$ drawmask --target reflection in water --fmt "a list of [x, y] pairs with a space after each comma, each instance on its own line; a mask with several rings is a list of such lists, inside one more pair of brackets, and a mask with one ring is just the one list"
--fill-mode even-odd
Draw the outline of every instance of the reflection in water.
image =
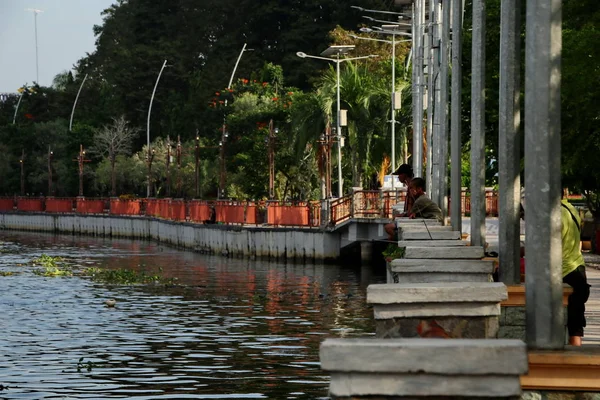
[[[383, 275], [373, 275], [368, 269], [350, 270], [337, 266], [284, 264], [221, 258], [180, 251], [149, 242], [100, 239], [82, 237], [0, 232], [0, 272], [15, 272], [12, 276], [0, 276], [2, 327], [0, 334], [0, 384], [9, 387], [0, 392], [0, 399], [86, 399], [123, 398], [150, 399], [316, 399], [327, 397], [328, 375], [319, 369], [318, 346], [325, 337], [344, 336], [370, 336], [374, 330], [371, 311], [365, 304], [366, 285], [384, 281]], [[27, 263], [43, 253], [66, 258], [77, 267], [128, 268], [155, 273], [161, 268], [165, 277], [176, 277], [181, 284], [175, 287], [115, 286], [91, 282], [88, 278], [72, 277], [48, 278], [34, 275]], [[115, 308], [106, 308], [104, 301], [110, 298], [117, 300]]]

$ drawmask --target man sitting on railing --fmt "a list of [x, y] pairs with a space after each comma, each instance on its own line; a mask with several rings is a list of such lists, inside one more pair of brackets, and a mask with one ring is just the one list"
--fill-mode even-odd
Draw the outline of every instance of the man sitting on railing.
[[[421, 178], [412, 178], [408, 186], [407, 198], [411, 196], [414, 202], [408, 211], [394, 216], [407, 216], [411, 218], [435, 219], [442, 222], [442, 212], [438, 205], [430, 199], [425, 193], [425, 181]], [[397, 226], [395, 221], [391, 223], [386, 224], [384, 228], [390, 241], [397, 241]]]
[[[399, 217], [407, 217], [414, 200], [407, 189], [404, 205], [399, 203], [392, 206], [392, 219]], [[412, 167], [408, 164], [402, 164], [391, 174], [398, 176], [399, 181], [407, 187], [413, 178], [413, 172]], [[395, 222], [384, 225], [384, 229], [388, 235], [388, 240], [394, 240], [397, 235], [397, 228]]]

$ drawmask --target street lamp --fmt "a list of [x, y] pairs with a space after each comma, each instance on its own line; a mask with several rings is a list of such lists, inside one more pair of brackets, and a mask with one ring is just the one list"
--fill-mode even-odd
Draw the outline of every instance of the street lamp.
[[182, 184], [181, 170], [182, 152], [182, 146], [180, 138], [180, 135], [178, 135], [176, 149], [176, 160], [178, 169], [177, 182], [177, 195], [179, 198], [183, 197], [181, 192]]
[[73, 160], [78, 162], [79, 182], [79, 196], [82, 197], [83, 195], [83, 183], [84, 167], [84, 163], [86, 162], [90, 162], [90, 160], [85, 159], [85, 151], [83, 147], [84, 146], [80, 144], [80, 149], [79, 154], [76, 160]]
[[318, 141], [321, 145], [321, 161], [322, 169], [324, 172], [324, 176], [323, 197], [327, 199], [332, 197], [331, 188], [331, 150], [333, 143], [333, 136], [331, 132], [331, 128], [329, 123], [326, 128], [324, 133], [321, 134]]
[[19, 161], [20, 165], [20, 178], [21, 192], [21, 196], [24, 196], [25, 192], [25, 188], [24, 171], [24, 162], [25, 156], [24, 149], [22, 149], [22, 153], [21, 157]]
[[47, 155], [48, 163], [48, 196], [52, 196], [53, 195], [52, 174], [52, 165], [53, 153], [51, 150], [50, 146], [48, 146], [48, 157]]
[[[338, 196], [342, 198], [343, 192], [342, 169], [341, 159], [342, 155], [341, 148], [343, 144], [341, 139], [341, 131], [340, 86], [340, 63], [347, 61], [378, 57], [377, 55], [371, 55], [348, 58], [340, 58], [340, 56], [346, 54], [356, 46], [352, 45], [334, 45], [322, 52], [320, 56], [309, 55], [303, 52], [297, 52], [296, 55], [301, 58], [310, 58], [324, 60], [336, 63], [336, 73], [337, 77], [336, 82], [337, 102], [336, 125], [336, 133], [338, 141]], [[337, 58], [328, 58], [334, 56]]]
[[148, 164], [148, 169], [147, 192], [147, 197], [150, 197], [151, 193], [151, 162], [150, 160], [154, 153], [151, 149], [150, 142], [150, 120], [152, 105], [156, 90], [161, 76], [163, 71], [167, 63], [165, 59], [163, 64], [158, 75], [151, 97], [148, 111], [147, 122], [147, 148], [148, 154], [147, 156], [149, 161]]
[[[223, 121], [221, 142], [218, 144], [221, 148], [220, 157], [220, 179], [218, 197], [219, 199], [225, 196], [225, 174], [226, 173], [224, 163], [224, 146], [225, 140], [228, 136], [226, 124], [226, 117], [224, 113]], [[253, 51], [253, 49], [247, 49], [247, 43], [244, 43], [243, 47], [238, 56], [228, 83], [227, 89], [230, 89], [238, 66], [244, 52], [249, 51]], [[225, 99], [225, 108], [227, 105], [227, 99]]]
[[274, 189], [275, 169], [274, 160], [275, 140], [279, 132], [278, 128], [274, 127], [273, 119], [271, 119], [269, 123], [269, 133], [265, 139], [268, 149], [269, 176], [269, 199], [272, 200], [274, 199]]
[[166, 145], [166, 196], [169, 198], [171, 195], [171, 186], [170, 174], [171, 152], [171, 145], [170, 138], [171, 137], [167, 136]]
[[42, 10], [38, 9], [27, 8], [26, 11], [29, 11], [34, 13], [34, 27], [35, 31], [36, 63], [36, 82], [39, 86], [39, 71], [38, 52], [38, 45], [37, 24], [37, 16], [38, 14], [43, 12]]
[[363, 37], [355, 35], [348, 35], [354, 39], [376, 41], [391, 44], [392, 50], [391, 60], [392, 62], [392, 81], [391, 104], [391, 143], [392, 173], [396, 169], [395, 146], [395, 127], [396, 123], [395, 116], [395, 111], [401, 107], [400, 96], [396, 94], [395, 63], [396, 58], [395, 53], [395, 48], [397, 44], [405, 42], [411, 42], [413, 39], [401, 40], [396, 41], [396, 35], [392, 33], [392, 40], [387, 40]]
[[195, 152], [195, 197], [198, 198], [199, 194], [199, 161], [200, 143], [200, 139], [198, 129], [196, 131]]
[[88, 74], [86, 74], [80, 86], [75, 99], [72, 110], [70, 118], [69, 127], [69, 132], [73, 131], [72, 130], [72, 125], [74, 114], [75, 108], [80, 94], [84, 84], [88, 76]]
[[224, 125], [221, 140], [219, 143], [220, 151], [220, 170], [219, 189], [218, 198], [220, 199], [225, 196], [225, 183], [226, 173], [224, 160], [225, 158], [225, 144], [226, 140], [229, 136], [226, 125]]

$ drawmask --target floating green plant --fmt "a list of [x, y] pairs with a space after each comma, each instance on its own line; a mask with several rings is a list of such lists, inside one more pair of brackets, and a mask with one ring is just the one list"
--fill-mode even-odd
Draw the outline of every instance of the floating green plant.
[[159, 269], [159, 274], [148, 274], [144, 271], [137, 271], [129, 269], [103, 269], [92, 267], [84, 270], [82, 274], [88, 276], [93, 280], [113, 284], [129, 285], [136, 284], [152, 284], [171, 285], [175, 283], [176, 278], [166, 278], [162, 276], [162, 269]]
[[65, 276], [72, 276], [72, 270], [70, 266], [65, 263], [63, 258], [59, 257], [54, 257], [44, 254], [41, 255], [41, 256], [31, 261], [34, 266], [41, 266], [42, 269], [37, 268], [33, 270], [33, 273], [37, 275], [50, 277]]
[[0, 276], [5, 276], [3, 277], [10, 276], [14, 275], [14, 272], [10, 271], [0, 271]]

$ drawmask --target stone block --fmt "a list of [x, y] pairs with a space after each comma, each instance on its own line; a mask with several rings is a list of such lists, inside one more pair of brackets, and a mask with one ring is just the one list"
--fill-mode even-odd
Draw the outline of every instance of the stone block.
[[508, 326], [500, 324], [497, 336], [500, 339], [516, 339], [525, 341], [526, 337], [526, 331], [524, 326]]
[[502, 311], [504, 312], [505, 316], [504, 320], [504, 324], [510, 326], [526, 326], [526, 311], [524, 307], [505, 307]]
[[404, 258], [409, 259], [480, 259], [484, 257], [484, 252], [483, 247], [479, 246], [448, 247], [432, 247], [429, 246], [425, 247], [407, 247], [405, 253]]
[[491, 276], [494, 266], [493, 261], [483, 260], [450, 260], [428, 259], [402, 259], [392, 260], [388, 265], [388, 283], [412, 283], [455, 282], [491, 282]]
[[426, 318], [402, 318], [380, 319], [376, 320], [376, 337], [384, 339], [407, 338], [445, 338], [466, 339], [497, 338], [499, 325], [497, 316], [491, 316], [489, 317], [448, 317]]
[[442, 226], [442, 223], [440, 221], [433, 219], [414, 218], [414, 219], [403, 217], [397, 217], [395, 220], [398, 226], [435, 226]]
[[507, 297], [506, 290], [506, 286], [502, 283], [460, 283], [453, 282], [449, 283], [440, 283], [434, 284], [430, 283], [414, 284], [373, 284], [368, 286], [367, 291], [367, 303], [372, 304], [415, 304], [423, 306], [428, 304], [443, 303], [498, 303]]
[[377, 337], [384, 338], [413, 337], [480, 338], [492, 338], [497, 336], [499, 324], [497, 319], [500, 314], [500, 301], [506, 297], [506, 287], [501, 283], [453, 282], [447, 283], [383, 284], [369, 286], [367, 290], [367, 302], [373, 306]]
[[421, 397], [438, 398], [462, 398], [483, 397], [512, 398], [521, 394], [519, 376], [527, 371], [527, 354], [524, 342], [511, 340], [431, 339], [399, 339], [395, 340], [373, 339], [326, 339], [321, 345], [320, 352], [321, 368], [331, 373], [330, 394], [332, 399], [359, 398], [379, 399], [388, 398], [392, 399]]
[[461, 240], [461, 232], [457, 231], [447, 230], [439, 230], [411, 229], [400, 229], [398, 235], [400, 240]]
[[444, 247], [463, 246], [467, 246], [470, 242], [459, 240], [401, 240], [397, 243], [399, 247]]

